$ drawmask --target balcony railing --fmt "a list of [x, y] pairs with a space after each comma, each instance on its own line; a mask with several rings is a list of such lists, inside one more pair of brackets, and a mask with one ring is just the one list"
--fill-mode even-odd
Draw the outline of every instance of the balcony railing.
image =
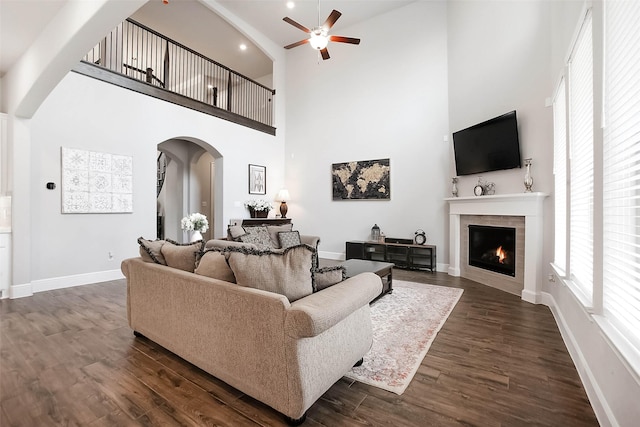
[[128, 77], [199, 102], [213, 108], [197, 108], [201, 111], [226, 112], [231, 114], [223, 114], [219, 116], [232, 121], [233, 114], [268, 127], [273, 127], [273, 98], [275, 91], [185, 46], [180, 44], [133, 20], [128, 19], [114, 29], [83, 58], [83, 62], [107, 69]]

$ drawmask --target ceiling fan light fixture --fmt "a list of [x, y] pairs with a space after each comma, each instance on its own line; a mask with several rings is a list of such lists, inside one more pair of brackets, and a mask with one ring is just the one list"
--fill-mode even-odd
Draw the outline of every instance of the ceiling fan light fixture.
[[310, 37], [309, 42], [312, 48], [317, 50], [321, 50], [327, 47], [329, 40], [328, 36], [326, 31], [320, 30], [315, 30], [310, 33]]

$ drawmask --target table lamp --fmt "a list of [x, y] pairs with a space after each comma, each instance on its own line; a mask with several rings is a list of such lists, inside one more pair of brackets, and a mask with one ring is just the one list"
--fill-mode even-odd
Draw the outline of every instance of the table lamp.
[[290, 200], [290, 196], [288, 190], [286, 189], [281, 189], [278, 194], [276, 200], [281, 202], [280, 209], [281, 216], [282, 218], [286, 218], [286, 214], [288, 210], [287, 201]]

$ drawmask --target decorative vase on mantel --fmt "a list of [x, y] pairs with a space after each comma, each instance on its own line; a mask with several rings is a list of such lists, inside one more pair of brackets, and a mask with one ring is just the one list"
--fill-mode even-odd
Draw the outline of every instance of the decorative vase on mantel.
[[267, 218], [268, 216], [269, 211], [267, 210], [256, 210], [250, 207], [249, 206], [250, 217], [253, 218]]
[[525, 164], [526, 170], [524, 182], [525, 188], [525, 192], [532, 192], [533, 179], [531, 176], [530, 168], [532, 159], [531, 158], [527, 158], [526, 160], [525, 158]]

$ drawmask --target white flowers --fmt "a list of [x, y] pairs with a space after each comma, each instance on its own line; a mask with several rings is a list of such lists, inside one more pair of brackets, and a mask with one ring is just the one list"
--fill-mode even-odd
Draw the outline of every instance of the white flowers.
[[198, 231], [202, 233], [206, 232], [209, 227], [208, 221], [205, 215], [198, 213], [193, 213], [181, 219], [181, 229], [189, 231]]
[[245, 208], [253, 209], [255, 211], [269, 211], [273, 209], [273, 207], [269, 201], [262, 199], [252, 199], [254, 200], [249, 200], [244, 203]]

